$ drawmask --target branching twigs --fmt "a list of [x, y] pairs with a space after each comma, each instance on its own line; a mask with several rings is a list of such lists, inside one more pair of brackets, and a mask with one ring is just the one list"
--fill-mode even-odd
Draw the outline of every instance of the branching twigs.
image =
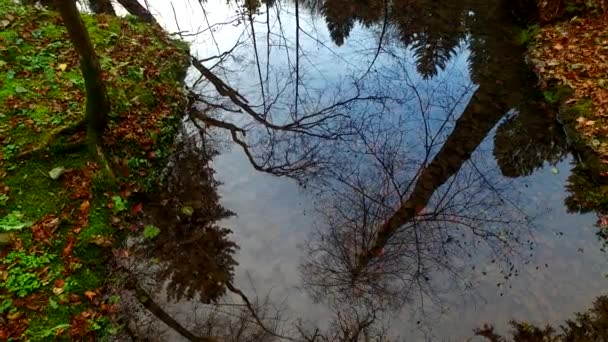
[[225, 284], [229, 290], [233, 293], [240, 297], [240, 298], [245, 304], [249, 312], [260, 328], [261, 328], [267, 333], [272, 336], [285, 340], [290, 341], [298, 341], [291, 337], [279, 334], [275, 331], [267, 326], [262, 320], [259, 316], [257, 310], [253, 306], [251, 302], [247, 296], [239, 289], [235, 287], [232, 283], [229, 282]]

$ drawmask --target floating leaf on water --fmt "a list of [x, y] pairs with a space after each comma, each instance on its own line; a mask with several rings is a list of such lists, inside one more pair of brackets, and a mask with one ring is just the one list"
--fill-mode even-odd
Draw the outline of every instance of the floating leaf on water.
[[551, 168], [551, 172], [554, 174], [558, 174], [559, 172], [559, 170], [554, 166], [552, 167]]
[[55, 180], [59, 179], [62, 174], [65, 173], [66, 169], [63, 167], [56, 167], [49, 171], [49, 177], [54, 180]]
[[181, 213], [184, 215], [188, 216], [192, 216], [194, 212], [193, 208], [189, 206], [185, 206], [181, 208]]

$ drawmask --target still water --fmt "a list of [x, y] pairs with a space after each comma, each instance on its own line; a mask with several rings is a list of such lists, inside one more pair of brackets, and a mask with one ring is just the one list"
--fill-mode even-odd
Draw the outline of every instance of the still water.
[[[226, 129], [213, 129], [209, 139], [220, 153], [212, 161], [222, 206], [237, 215], [221, 220], [218, 225], [232, 229], [231, 239], [237, 243], [234, 285], [253, 298], [265, 299], [280, 311], [282, 335], [294, 336], [295, 325], [328, 332], [357, 315], [374, 317], [374, 329], [395, 340], [430, 340], [463, 341], [473, 336], [473, 330], [488, 322], [504, 332], [510, 319], [524, 320], [541, 325], [558, 323], [587, 308], [608, 284], [606, 262], [593, 213], [579, 214], [567, 184], [577, 158], [571, 154], [567, 139], [552, 112], [541, 104], [533, 88], [535, 81], [524, 64], [522, 47], [515, 44], [514, 10], [498, 0], [404, 1], [312, 0], [238, 3], [213, 0], [200, 4], [196, 0], [148, 1], [151, 9], [169, 32], [179, 32], [205, 66], [232, 88], [255, 115], [250, 115], [193, 68], [188, 79], [210, 116], [246, 130], [246, 136], [238, 135], [247, 148], [234, 144]], [[187, 325], [196, 311], [194, 302], [180, 299], [167, 304]]]

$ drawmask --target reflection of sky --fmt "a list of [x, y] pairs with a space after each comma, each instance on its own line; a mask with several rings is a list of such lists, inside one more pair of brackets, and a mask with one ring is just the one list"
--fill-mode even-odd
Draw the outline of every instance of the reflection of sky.
[[[537, 245], [527, 265], [519, 265], [519, 275], [500, 287], [495, 285], [502, 280], [488, 260], [482, 260], [469, 272], [476, 290], [444, 296], [449, 307], [433, 328], [437, 338], [469, 336], [473, 328], [484, 322], [494, 321], [501, 329], [510, 318], [523, 319], [538, 323], [554, 323], [571, 316], [572, 312], [587, 309], [595, 296], [600, 295], [608, 283], [604, 276], [606, 259], [600, 251], [595, 232], [593, 215], [574, 215], [566, 213], [563, 203], [565, 197], [564, 186], [570, 167], [569, 160], [556, 165], [560, 172], [556, 175], [547, 166], [528, 177], [514, 180], [512, 186], [517, 190], [520, 206], [533, 215], [538, 210], [543, 213], [536, 222], [537, 229], [531, 233]], [[272, 290], [274, 300], [286, 299], [294, 315], [319, 320], [320, 308], [309, 300], [304, 293], [295, 289], [299, 284], [298, 266], [301, 254], [299, 245], [305, 242], [314, 222], [313, 200], [294, 181], [258, 173], [249, 166], [240, 150], [234, 149], [220, 156], [214, 163], [218, 178], [224, 184], [221, 188], [224, 206], [239, 215], [227, 222], [241, 248], [237, 257], [239, 265], [236, 283], [245, 290], [250, 291], [248, 276], [261, 296]], [[308, 54], [301, 64], [310, 85], [330, 84], [354, 69], [365, 71], [377, 47], [377, 29], [356, 28], [344, 46], [337, 48], [330, 41], [323, 20], [303, 14], [302, 26], [321, 42], [302, 36], [301, 48]], [[184, 0], [173, 3], [181, 31], [196, 32], [207, 29], [206, 18], [212, 23], [220, 23], [234, 17], [236, 9], [227, 7], [224, 1], [211, 0], [205, 4], [205, 16], [196, 0]], [[210, 35], [208, 31], [196, 37], [188, 37], [196, 54], [203, 58], [231, 48], [235, 39], [243, 33], [243, 26], [225, 25]], [[467, 52], [463, 50], [431, 84], [444, 77], [451, 77], [447, 85], [468, 83], [466, 60]], [[231, 75], [229, 83], [251, 98], [259, 96], [256, 90], [257, 75], [250, 66], [242, 68], [236, 78]], [[163, 0], [149, 0], [154, 11], [171, 33], [177, 31], [171, 2]], [[485, 140], [472, 158], [477, 161], [484, 160], [484, 169], [497, 171], [492, 155], [492, 137]], [[286, 55], [277, 49], [273, 52], [271, 69], [284, 73]], [[403, 316], [398, 318], [402, 336], [410, 336], [415, 326], [402, 323], [417, 321], [408, 317], [410, 310], [405, 310]], [[293, 28], [292, 8], [284, 6], [282, 20], [283, 27]], [[236, 51], [249, 61], [253, 58], [249, 46]], [[439, 310], [430, 306], [425, 312], [431, 317], [437, 316]], [[260, 23], [256, 28], [258, 34], [264, 35], [265, 24]], [[293, 43], [293, 29], [288, 29], [287, 42]], [[488, 276], [480, 276], [482, 271], [488, 272]], [[378, 69], [385, 65], [379, 60]]]

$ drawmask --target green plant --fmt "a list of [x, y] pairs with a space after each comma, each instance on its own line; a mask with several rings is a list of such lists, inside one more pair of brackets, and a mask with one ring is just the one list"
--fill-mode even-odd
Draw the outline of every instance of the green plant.
[[147, 225], [144, 227], [143, 234], [144, 238], [151, 240], [157, 237], [160, 233], [160, 229], [152, 225]]
[[0, 194], [0, 206], [2, 207], [6, 206], [10, 198], [7, 194]]
[[132, 157], [128, 159], [127, 163], [130, 168], [139, 168], [143, 166], [149, 166], [149, 163], [147, 159], [138, 157]]
[[566, 87], [557, 87], [557, 88], [544, 91], [543, 94], [544, 100], [548, 103], [552, 104], [556, 104], [560, 102], [566, 98], [572, 92]]
[[23, 220], [23, 214], [18, 211], [13, 211], [0, 219], [0, 231], [5, 231], [5, 232], [9, 231], [20, 230], [24, 228], [31, 227], [32, 223]]
[[530, 44], [539, 32], [540, 30], [540, 26], [538, 25], [534, 25], [522, 30], [518, 33], [517, 39], [517, 43], [520, 45], [525, 45], [523, 46]]
[[2, 314], [6, 311], [10, 309], [13, 305], [13, 301], [10, 299], [5, 299], [0, 305], [0, 314]]
[[13, 144], [6, 144], [2, 149], [3, 155], [5, 160], [11, 159], [14, 155], [18, 152], [19, 148], [17, 145]]
[[4, 282], [0, 284], [3, 288], [19, 297], [24, 297], [32, 293], [44, 285], [43, 280], [41, 280], [36, 272], [39, 269], [51, 263], [55, 256], [51, 254], [43, 254], [41, 255], [29, 254], [23, 251], [13, 251], [4, 258], [3, 263], [9, 265], [7, 278]]
[[112, 198], [114, 205], [114, 211], [117, 213], [123, 212], [123, 211], [127, 210], [127, 201], [125, 201], [122, 197], [118, 196], [113, 196]]
[[25, 334], [33, 340], [45, 340], [49, 339], [53, 340], [55, 336], [56, 337], [58, 330], [64, 330], [70, 327], [70, 324], [60, 324], [50, 328], [48, 328], [37, 331], [33, 331], [30, 329], [26, 330]]

